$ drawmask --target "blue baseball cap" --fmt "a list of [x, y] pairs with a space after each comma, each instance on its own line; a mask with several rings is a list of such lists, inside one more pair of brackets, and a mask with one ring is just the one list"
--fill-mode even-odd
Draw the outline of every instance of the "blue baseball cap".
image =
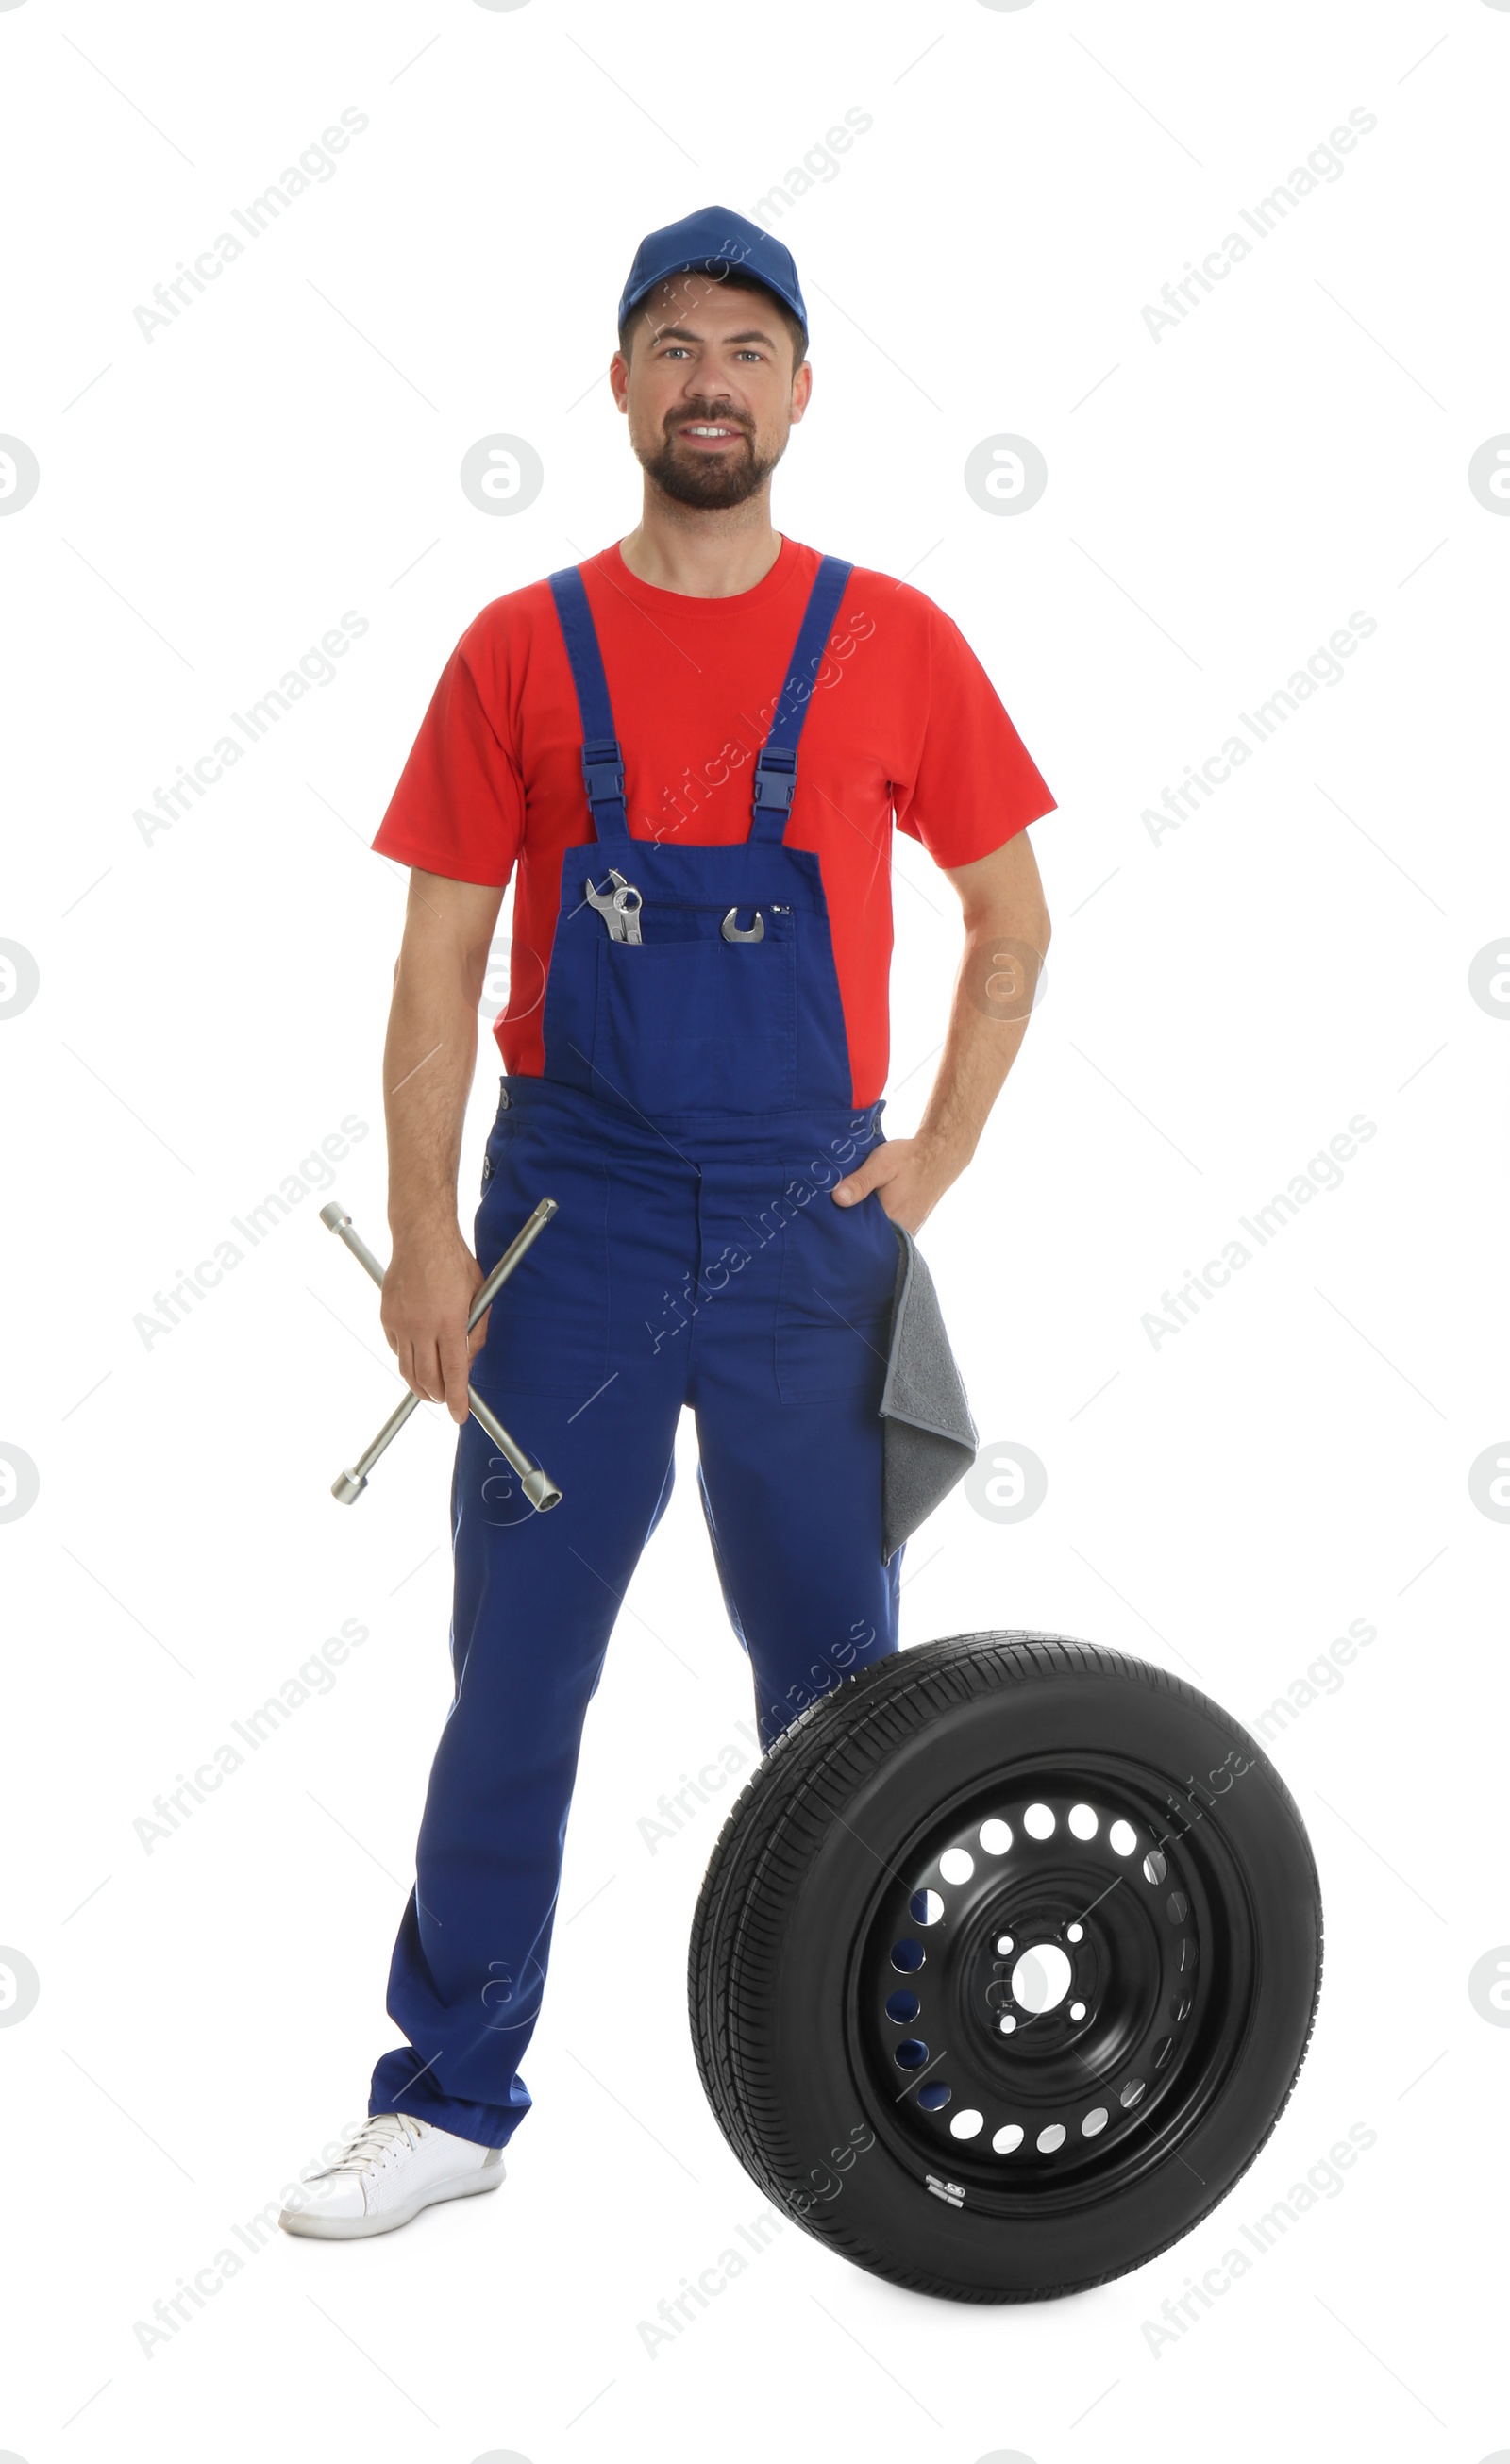
[[639, 303], [668, 276], [696, 270], [716, 278], [734, 269], [760, 282], [795, 312], [807, 334], [808, 319], [792, 253], [761, 228], [730, 209], [711, 206], [646, 235], [639, 245], [619, 306], [620, 326]]

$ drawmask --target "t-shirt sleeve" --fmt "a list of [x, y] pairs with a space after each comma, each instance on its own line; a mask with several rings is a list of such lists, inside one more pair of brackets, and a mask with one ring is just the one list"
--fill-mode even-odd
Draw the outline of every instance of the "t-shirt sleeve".
[[940, 867], [951, 869], [983, 858], [1037, 819], [1055, 809], [1057, 803], [983, 668], [957, 627], [943, 611], [929, 602], [930, 699], [912, 780], [895, 783], [895, 825], [920, 842]]
[[375, 851], [407, 865], [465, 882], [502, 888], [508, 883], [523, 834], [525, 801], [522, 775], [514, 754], [498, 736], [485, 707], [464, 636], [443, 671], [395, 791], [372, 845]]

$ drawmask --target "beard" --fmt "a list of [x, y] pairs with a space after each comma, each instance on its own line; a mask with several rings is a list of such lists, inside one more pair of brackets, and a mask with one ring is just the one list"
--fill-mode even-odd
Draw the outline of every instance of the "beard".
[[690, 420], [734, 426], [742, 432], [743, 444], [714, 455], [681, 443], [669, 426], [655, 452], [636, 451], [644, 470], [665, 495], [677, 503], [699, 509], [726, 509], [744, 503], [763, 488], [785, 447], [762, 459], [748, 424], [717, 408], [690, 406], [675, 413], [676, 426]]

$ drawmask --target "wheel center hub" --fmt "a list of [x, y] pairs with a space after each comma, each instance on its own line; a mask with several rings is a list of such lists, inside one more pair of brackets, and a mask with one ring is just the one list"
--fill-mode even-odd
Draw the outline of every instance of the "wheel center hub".
[[1025, 2011], [1037, 2015], [1054, 2009], [1064, 1999], [1074, 1975], [1070, 1960], [1056, 1943], [1038, 1943], [1023, 1952], [1011, 1970], [1012, 1998]]
[[1043, 2058], [1076, 2033], [1101, 1996], [1107, 1970], [1105, 1947], [1080, 1919], [1085, 1897], [1067, 1880], [1061, 1888], [1041, 1885], [1027, 1897], [1016, 1890], [976, 1927], [977, 1946], [968, 1963], [967, 2000], [999, 2048], [1010, 2040], [1013, 2052]]

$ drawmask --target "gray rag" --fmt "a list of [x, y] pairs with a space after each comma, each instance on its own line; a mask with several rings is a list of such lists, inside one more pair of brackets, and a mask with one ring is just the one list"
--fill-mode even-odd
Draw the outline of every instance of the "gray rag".
[[883, 1418], [883, 1561], [886, 1563], [967, 1472], [975, 1459], [978, 1438], [930, 1272], [910, 1234], [893, 1221], [900, 1252], [893, 1300], [887, 1371], [879, 1410]]

